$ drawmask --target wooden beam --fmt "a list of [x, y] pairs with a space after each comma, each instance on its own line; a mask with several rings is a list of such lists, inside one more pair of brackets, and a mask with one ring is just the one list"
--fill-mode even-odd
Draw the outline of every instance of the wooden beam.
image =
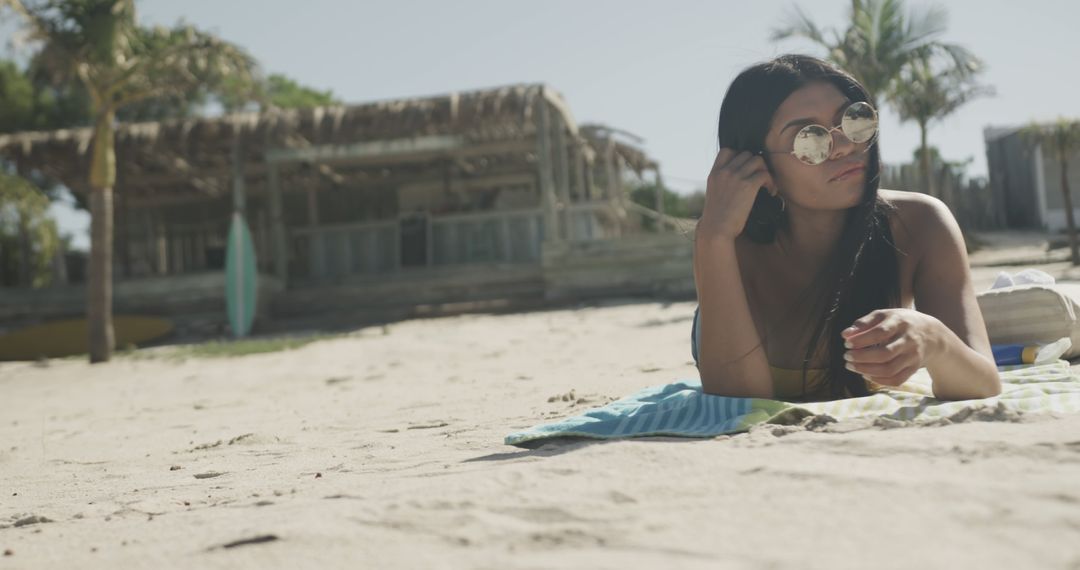
[[605, 150], [604, 159], [604, 163], [606, 183], [605, 192], [607, 199], [614, 201], [618, 200], [617, 188], [618, 184], [616, 180], [617, 170], [615, 160], [615, 145], [614, 140], [609, 138]]
[[540, 184], [540, 190], [544, 212], [544, 241], [551, 242], [558, 242], [560, 234], [558, 221], [556, 196], [552, 176], [550, 129], [549, 113], [546, 99], [542, 97], [536, 101], [537, 131], [536, 149], [537, 159], [537, 167]]
[[[510, 173], [498, 175], [485, 176], [469, 179], [456, 178], [451, 189], [457, 191], [470, 191], [503, 186], [530, 185], [534, 179], [534, 175], [530, 173]], [[445, 181], [435, 181], [431, 180], [412, 183], [402, 183], [399, 188], [419, 191], [436, 191], [443, 190]]]
[[168, 254], [168, 240], [165, 225], [161, 218], [160, 212], [153, 216], [155, 249], [155, 257], [156, 272], [159, 276], [168, 274], [169, 263]]
[[586, 160], [582, 145], [583, 141], [580, 138], [575, 140], [571, 148], [573, 156], [573, 186], [576, 194], [579, 201], [587, 201], [591, 199], [586, 186]]
[[466, 141], [463, 137], [448, 135], [433, 135], [427, 136], [349, 144], [350, 145], [315, 145], [306, 148], [284, 149], [270, 149], [266, 151], [266, 160], [271, 163], [308, 162], [318, 163], [334, 161], [389, 157], [437, 152], [445, 153], [463, 147]]
[[565, 133], [567, 126], [566, 122], [560, 113], [555, 113], [551, 120], [552, 134], [552, 148], [555, 188], [557, 193], [559, 208], [561, 239], [574, 240], [570, 214], [566, 208], [570, 203], [569, 185], [570, 181], [568, 159], [568, 152]]
[[[442, 161], [448, 158], [455, 160], [479, 156], [491, 156], [511, 154], [524, 154], [535, 152], [535, 142], [526, 140], [512, 140], [466, 146], [449, 154], [404, 156], [389, 156], [381, 160], [368, 159], [356, 160], [329, 170], [319, 169], [320, 174], [337, 183], [339, 175], [345, 179], [340, 181], [345, 185], [355, 180], [355, 174], [351, 176], [348, 170], [349, 166], [369, 168], [388, 167], [419, 162], [434, 162], [432, 169], [441, 172]], [[125, 172], [123, 187], [142, 188], [187, 184], [195, 187], [190, 176], [175, 171], [167, 173], [153, 173]], [[215, 182], [213, 188], [206, 186], [214, 180], [224, 180], [232, 175], [231, 165], [223, 169], [216, 166], [211, 169], [198, 169], [198, 178], [204, 182], [204, 188], [211, 191], [217, 187]], [[244, 169], [247, 180], [252, 181], [266, 176], [268, 165], [264, 162], [247, 162]], [[284, 177], [290, 172], [286, 170], [279, 170], [279, 176]]]
[[595, 155], [587, 152], [582, 153], [584, 164], [584, 174], [585, 178], [584, 183], [586, 201], [592, 201], [601, 198], [596, 195], [597, 191], [594, 177]]
[[303, 149], [281, 149], [268, 151], [268, 153], [285, 152], [286, 156], [281, 156], [275, 161], [284, 163], [307, 162], [346, 163], [360, 165], [381, 165], [390, 166], [394, 164], [424, 162], [441, 159], [531, 152], [535, 149], [528, 140], [513, 139], [483, 143], [463, 143], [452, 148], [438, 149], [414, 149], [405, 153], [405, 143], [390, 152], [380, 154], [379, 146], [393, 141], [380, 141], [368, 143], [358, 143], [362, 145], [371, 145], [367, 151], [363, 147], [355, 149], [358, 145], [325, 145]]
[[274, 270], [276, 276], [283, 286], [287, 286], [288, 274], [288, 255], [282, 207], [282, 196], [277, 164], [269, 164], [267, 172], [267, 187], [269, 195], [270, 221], [273, 246]]

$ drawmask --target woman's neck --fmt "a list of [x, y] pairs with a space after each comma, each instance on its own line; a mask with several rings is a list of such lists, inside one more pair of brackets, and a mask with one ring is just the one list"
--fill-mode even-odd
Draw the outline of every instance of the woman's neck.
[[796, 267], [813, 268], [821, 268], [831, 256], [836, 248], [843, 230], [846, 210], [810, 210], [793, 207], [788, 210], [788, 227], [777, 232], [777, 244], [787, 261]]

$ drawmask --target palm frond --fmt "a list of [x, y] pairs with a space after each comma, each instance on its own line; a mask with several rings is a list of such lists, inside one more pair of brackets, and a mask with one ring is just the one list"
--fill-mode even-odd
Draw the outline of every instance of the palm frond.
[[948, 16], [947, 12], [943, 7], [935, 5], [927, 8], [923, 11], [912, 11], [906, 19], [902, 34], [904, 42], [899, 49], [911, 49], [922, 45], [934, 43], [947, 30]]
[[1022, 129], [1022, 133], [1028, 137], [1034, 142], [1043, 146], [1050, 152], [1067, 156], [1080, 151], [1080, 120], [1060, 117], [1053, 122], [1046, 124], [1032, 123]]
[[795, 37], [800, 37], [808, 39], [815, 43], [824, 47], [828, 47], [829, 43], [825, 38], [825, 31], [817, 26], [802, 10], [797, 4], [794, 8], [794, 13], [789, 13], [784, 19], [788, 22], [784, 26], [774, 29], [770, 35], [770, 40], [775, 41]]

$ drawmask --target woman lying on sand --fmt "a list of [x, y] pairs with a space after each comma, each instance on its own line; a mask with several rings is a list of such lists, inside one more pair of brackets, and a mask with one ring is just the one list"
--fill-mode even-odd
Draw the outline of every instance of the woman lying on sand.
[[718, 131], [720, 149], [708, 178], [704, 210], [696, 228], [694, 268], [699, 307], [695, 314], [692, 347], [705, 393], [728, 396], [816, 400], [863, 396], [887, 386], [898, 386], [924, 366], [932, 376], [934, 396], [945, 400], [994, 397], [1002, 390], [984, 322], [973, 290], [964, 241], [955, 219], [941, 200], [917, 193], [878, 189], [880, 167], [876, 108], [865, 88], [845, 72], [822, 60], [802, 55], [786, 55], [744, 70], [731, 84], [721, 106]]

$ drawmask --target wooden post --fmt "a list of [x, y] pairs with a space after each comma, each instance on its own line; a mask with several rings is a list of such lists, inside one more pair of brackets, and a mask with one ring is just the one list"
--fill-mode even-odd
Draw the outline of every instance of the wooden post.
[[130, 237], [129, 220], [130, 215], [129, 202], [126, 193], [114, 193], [114, 197], [118, 198], [119, 204], [117, 210], [117, 214], [116, 243], [120, 259], [121, 272], [121, 276], [128, 279], [131, 275]]
[[582, 159], [584, 166], [584, 187], [587, 198], [590, 202], [597, 198], [596, 193], [595, 183], [593, 169], [594, 163], [582, 149]]
[[560, 235], [557, 210], [557, 202], [553, 185], [552, 174], [549, 109], [541, 89], [541, 93], [536, 102], [537, 162], [541, 198], [544, 209], [544, 241], [558, 242]]
[[202, 236], [201, 245], [201, 256], [202, 264], [201, 266], [204, 270], [208, 268], [207, 249], [212, 240], [212, 236], [216, 234], [214, 226], [210, 219], [208, 208], [205, 204], [200, 208], [201, 214], [200, 235]]
[[162, 213], [159, 211], [154, 213], [154, 245], [156, 252], [155, 258], [156, 264], [156, 272], [159, 276], [168, 274], [169, 263], [168, 256], [168, 241], [166, 227], [164, 223]]
[[283, 287], [287, 286], [288, 274], [288, 254], [282, 208], [282, 196], [280, 184], [279, 167], [276, 162], [268, 162], [267, 181], [269, 194], [270, 220], [273, 245], [274, 271], [277, 278]]
[[590, 198], [586, 185], [585, 162], [585, 155], [582, 141], [580, 138], [575, 140], [572, 147], [574, 159], [573, 181], [573, 185], [578, 201], [589, 202]]
[[529, 215], [527, 219], [527, 249], [531, 261], [536, 261], [540, 260], [540, 244], [539, 233], [537, 227], [537, 217], [534, 215]]
[[257, 210], [256, 221], [256, 237], [258, 246], [257, 253], [257, 259], [260, 272], [270, 265], [270, 256], [268, 220], [267, 209], [265, 205], [265, 201], [260, 201], [260, 206]]
[[624, 189], [622, 176], [623, 172], [623, 166], [624, 162], [622, 158], [613, 152], [614, 176], [614, 191], [618, 202], [625, 207], [625, 205], [628, 199]]
[[[323, 279], [325, 275], [324, 253], [325, 249], [325, 238], [323, 233], [315, 232], [308, 233], [309, 241], [309, 264], [311, 276], [318, 279]], [[309, 227], [314, 228], [319, 225], [319, 219], [318, 202], [314, 184], [307, 186], [306, 192], [307, 200], [308, 222]]]
[[426, 266], [431, 267], [434, 262], [434, 251], [433, 253], [434, 238], [433, 234], [434, 230], [434, 225], [432, 222], [432, 216], [430, 210], [424, 213], [425, 225], [425, 242]]
[[153, 220], [153, 211], [150, 207], [140, 210], [140, 216], [142, 232], [141, 240], [142, 244], [140, 251], [143, 263], [148, 270], [148, 274], [153, 275], [156, 270], [155, 260], [153, 255], [154, 251], [155, 240]]
[[560, 227], [561, 231], [560, 238], [573, 241], [573, 228], [571, 219], [569, 185], [570, 180], [568, 160], [568, 152], [564, 130], [566, 126], [561, 113], [555, 113], [551, 121], [551, 126], [553, 130], [553, 161], [555, 186], [558, 198]]
[[401, 229], [400, 218], [399, 216], [398, 221], [394, 226], [394, 235], [392, 247], [394, 263], [392, 271], [398, 273], [402, 269], [401, 258]]
[[[614, 139], [609, 135], [604, 153], [604, 162], [606, 183], [605, 192], [607, 200], [616, 212], [624, 211], [625, 207], [621, 196], [622, 192], [621, 183], [619, 179], [621, 175], [616, 158]], [[615, 237], [622, 236], [623, 224], [623, 214], [619, 214], [615, 216], [614, 225]]]
[[665, 217], [664, 200], [664, 188], [661, 174], [658, 166], [654, 166], [655, 180], [655, 193], [656, 211], [660, 214], [660, 218], [657, 221], [657, 229], [658, 233], [663, 233], [666, 231], [664, 217]]
[[616, 179], [617, 175], [617, 168], [615, 158], [615, 144], [613, 139], [609, 138], [606, 145], [604, 155], [604, 161], [606, 184], [605, 192], [607, 200], [615, 202], [619, 197], [617, 191], [618, 184]]

